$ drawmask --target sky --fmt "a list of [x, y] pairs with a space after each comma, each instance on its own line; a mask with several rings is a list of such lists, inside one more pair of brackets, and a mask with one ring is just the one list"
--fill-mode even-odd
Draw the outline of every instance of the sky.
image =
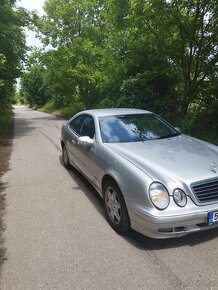
[[[20, 7], [23, 7], [28, 10], [37, 10], [38, 12], [38, 14], [43, 15], [44, 13], [43, 8], [42, 8], [45, 1], [46, 0], [17, 0], [16, 5]], [[35, 33], [31, 31], [27, 30], [26, 31], [26, 37], [27, 45], [30, 46], [42, 47], [42, 45], [40, 41], [35, 37]]]

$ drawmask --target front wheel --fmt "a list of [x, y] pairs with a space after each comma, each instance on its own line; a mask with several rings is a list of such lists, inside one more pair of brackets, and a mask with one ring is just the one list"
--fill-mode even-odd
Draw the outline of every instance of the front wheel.
[[130, 222], [128, 213], [124, 199], [120, 189], [116, 183], [112, 180], [107, 180], [103, 187], [104, 203], [106, 214], [108, 221], [112, 227], [112, 228], [118, 232], [125, 232], [129, 230], [130, 228]]
[[65, 168], [69, 169], [70, 167], [70, 165], [67, 151], [65, 146], [63, 144], [62, 151], [62, 158]]

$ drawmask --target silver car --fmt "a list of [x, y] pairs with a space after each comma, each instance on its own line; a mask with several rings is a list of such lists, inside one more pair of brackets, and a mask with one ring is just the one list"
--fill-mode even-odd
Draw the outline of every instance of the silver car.
[[61, 142], [64, 164], [67, 169], [72, 165], [82, 173], [96, 189], [103, 199], [107, 218], [112, 228], [119, 232], [124, 232], [132, 228], [145, 235], [154, 238], [164, 238], [179, 237], [192, 232], [218, 227], [218, 147], [209, 143], [181, 134], [179, 130], [175, 128], [158, 116], [148, 111], [133, 109], [98, 109], [80, 112], [63, 125], [61, 135]]

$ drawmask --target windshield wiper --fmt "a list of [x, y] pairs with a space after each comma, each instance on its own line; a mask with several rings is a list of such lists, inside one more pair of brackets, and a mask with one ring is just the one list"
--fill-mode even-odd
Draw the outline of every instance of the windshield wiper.
[[176, 133], [172, 134], [169, 134], [158, 137], [157, 139], [162, 139], [174, 137], [181, 135], [181, 133]]

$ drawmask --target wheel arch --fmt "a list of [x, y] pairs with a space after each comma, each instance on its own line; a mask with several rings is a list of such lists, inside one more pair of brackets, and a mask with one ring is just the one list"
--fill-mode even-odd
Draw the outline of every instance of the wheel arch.
[[111, 175], [107, 174], [105, 174], [102, 179], [101, 184], [101, 189], [103, 190], [104, 185], [106, 181], [111, 180], [115, 181], [116, 183], [116, 181]]
[[103, 195], [103, 190], [104, 186], [107, 181], [112, 181], [116, 183], [120, 190], [123, 197], [123, 191], [122, 193], [121, 186], [120, 187], [119, 183], [116, 178], [115, 179], [112, 175], [108, 174], [105, 174], [102, 179], [101, 186], [102, 193]]

